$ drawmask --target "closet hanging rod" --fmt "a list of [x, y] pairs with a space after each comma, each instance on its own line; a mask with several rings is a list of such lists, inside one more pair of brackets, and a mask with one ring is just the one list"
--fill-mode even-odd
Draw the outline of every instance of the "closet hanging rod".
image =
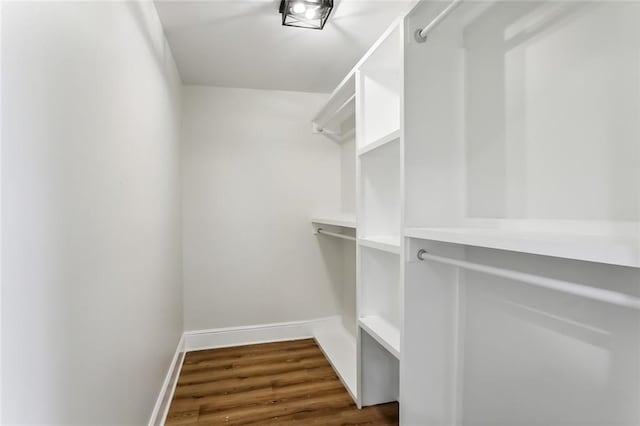
[[463, 1], [461, 0], [452, 0], [450, 4], [438, 15], [425, 27], [422, 29], [417, 29], [414, 34], [416, 40], [420, 43], [424, 43], [427, 39], [428, 33], [432, 30], [445, 18]]
[[621, 293], [609, 290], [595, 288], [585, 285], [544, 277], [534, 275], [486, 265], [434, 255], [429, 253], [424, 249], [420, 249], [417, 253], [417, 258], [422, 261], [427, 260], [450, 265], [465, 269], [509, 279], [540, 287], [554, 290], [599, 301], [630, 308], [640, 309], [640, 299]]
[[316, 231], [317, 233], [330, 236], [352, 241], [356, 241], [356, 238], [351, 236], [332, 232], [326, 231], [322, 228], [318, 228]]

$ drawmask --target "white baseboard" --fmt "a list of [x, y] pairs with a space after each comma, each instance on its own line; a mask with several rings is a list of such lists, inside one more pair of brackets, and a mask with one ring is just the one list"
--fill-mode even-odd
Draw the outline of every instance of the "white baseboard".
[[190, 331], [184, 332], [185, 344], [185, 351], [189, 351], [227, 347], [261, 343], [284, 341], [308, 338], [313, 338], [319, 328], [325, 327], [327, 323], [340, 321], [340, 316], [334, 316], [318, 319], [268, 324]]
[[164, 425], [175, 390], [186, 352], [192, 351], [236, 346], [311, 338], [315, 338], [318, 333], [326, 329], [340, 324], [341, 316], [333, 316], [318, 319], [268, 324], [190, 331], [185, 332], [181, 338], [157, 399], [155, 406], [149, 421], [149, 426], [157, 426]]
[[185, 353], [185, 338], [183, 333], [180, 339], [173, 358], [159, 394], [148, 424], [150, 426], [159, 426], [164, 425], [170, 406], [182, 366]]

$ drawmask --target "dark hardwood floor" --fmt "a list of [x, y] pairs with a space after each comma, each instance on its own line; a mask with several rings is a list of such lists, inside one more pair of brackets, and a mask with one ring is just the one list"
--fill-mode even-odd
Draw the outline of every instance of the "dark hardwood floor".
[[243, 424], [274, 425], [398, 425], [398, 403], [392, 403], [358, 410], [314, 339], [190, 352], [186, 354], [184, 362], [167, 420], [166, 425], [217, 424], [234, 425]]

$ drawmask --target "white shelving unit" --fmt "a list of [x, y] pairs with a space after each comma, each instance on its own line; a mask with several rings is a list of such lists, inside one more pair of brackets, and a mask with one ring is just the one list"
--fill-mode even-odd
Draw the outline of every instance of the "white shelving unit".
[[[355, 254], [351, 242], [343, 243], [346, 271], [350, 255], [356, 283], [354, 312], [344, 314], [343, 326], [333, 325], [317, 333], [316, 339], [359, 407], [398, 400], [399, 390], [400, 340], [402, 325], [401, 235], [402, 155], [401, 109], [402, 89], [402, 24], [399, 20], [383, 34], [330, 96], [326, 103], [313, 118], [313, 131], [341, 144], [343, 212], [316, 215], [310, 218], [315, 230], [321, 229], [327, 238], [350, 238], [357, 234]], [[352, 285], [345, 275], [345, 287]], [[349, 331], [353, 320], [353, 333]]]
[[[640, 311], [636, 309], [640, 290], [640, 127], [637, 123], [640, 99], [638, 88], [640, 39], [640, 3], [473, 2], [462, 1], [435, 25], [421, 44], [413, 34], [431, 23], [451, 3], [421, 2], [405, 19], [403, 129], [404, 168], [403, 323], [400, 355], [401, 420], [405, 424], [488, 424], [506, 426], [527, 420], [531, 424], [639, 424], [640, 376], [629, 373], [640, 371]], [[604, 389], [616, 389], [616, 396]]]
[[402, 329], [401, 237], [402, 233], [402, 137], [401, 124], [403, 26], [401, 22], [391, 28], [361, 63], [356, 74], [356, 114], [358, 243], [357, 252], [358, 357], [359, 363], [358, 369], [359, 401], [361, 406], [373, 405], [398, 400], [399, 392], [400, 345]]
[[[631, 3], [454, 2], [422, 2], [383, 35], [342, 82], [314, 119], [314, 128], [344, 145], [343, 175], [356, 176], [345, 202], [357, 215], [317, 215], [313, 224], [355, 237], [356, 308], [343, 325], [316, 337], [359, 407], [399, 400], [402, 424], [463, 424], [467, 421], [508, 426], [527, 418], [539, 424], [639, 424], [637, 375], [640, 338], [640, 185], [640, 129], [637, 118], [640, 96], [637, 90], [640, 43], [640, 4]], [[427, 26], [431, 29], [425, 42], [417, 42], [414, 32]], [[352, 256], [354, 243], [344, 242]]]

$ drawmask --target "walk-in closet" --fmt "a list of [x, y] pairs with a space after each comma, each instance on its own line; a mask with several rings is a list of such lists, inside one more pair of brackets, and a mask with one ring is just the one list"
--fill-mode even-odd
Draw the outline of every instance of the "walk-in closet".
[[2, 424], [297, 425], [514, 426], [639, 426], [640, 414], [640, 1], [366, 0], [117, 1], [0, 2], [2, 133], [0, 419]]

